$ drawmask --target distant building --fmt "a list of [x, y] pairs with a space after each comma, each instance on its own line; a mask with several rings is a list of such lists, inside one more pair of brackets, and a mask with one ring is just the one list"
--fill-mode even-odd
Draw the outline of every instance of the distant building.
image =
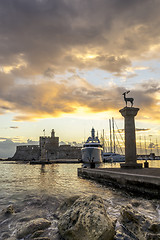
[[59, 137], [55, 137], [55, 133], [54, 129], [52, 129], [51, 136], [40, 136], [39, 141], [39, 145], [33, 145], [17, 146], [16, 152], [12, 158], [14, 160], [22, 160], [26, 161], [31, 160], [38, 160], [46, 159], [44, 160], [64, 159], [74, 159], [81, 158], [81, 148], [79, 147], [74, 147], [70, 145], [60, 145], [59, 147]]

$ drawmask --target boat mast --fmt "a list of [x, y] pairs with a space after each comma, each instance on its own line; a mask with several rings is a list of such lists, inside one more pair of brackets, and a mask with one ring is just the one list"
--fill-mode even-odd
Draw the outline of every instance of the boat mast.
[[146, 142], [146, 136], [144, 136], [145, 144], [145, 154], [147, 157], [147, 153]]
[[113, 142], [114, 154], [115, 152], [115, 136], [114, 123], [114, 118], [112, 116], [112, 123], [113, 137]]
[[142, 153], [142, 149], [141, 140], [141, 136], [139, 137], [140, 141], [140, 156]]
[[104, 137], [104, 128], [103, 130], [103, 151], [105, 151], [105, 145], [104, 142], [105, 144]]
[[151, 139], [152, 135], [149, 135], [150, 139], [150, 150], [151, 148], [150, 153], [152, 153], [152, 143]]
[[157, 139], [156, 137], [156, 141], [157, 151], [157, 156], [159, 156], [159, 152]]
[[111, 119], [109, 119], [109, 123], [110, 133], [110, 152], [112, 152], [112, 137], [111, 124]]

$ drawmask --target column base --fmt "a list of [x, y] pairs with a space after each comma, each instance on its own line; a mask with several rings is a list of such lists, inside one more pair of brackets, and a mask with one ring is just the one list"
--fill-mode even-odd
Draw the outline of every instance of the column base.
[[132, 169], [142, 168], [142, 164], [140, 163], [122, 163], [124, 164], [120, 164], [121, 168]]

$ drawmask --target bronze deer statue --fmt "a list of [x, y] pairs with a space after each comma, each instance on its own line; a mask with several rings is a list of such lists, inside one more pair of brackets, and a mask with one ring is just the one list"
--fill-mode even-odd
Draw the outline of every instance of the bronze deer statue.
[[124, 95], [124, 100], [126, 103], [126, 108], [127, 106], [127, 102], [130, 102], [131, 104], [131, 108], [133, 105], [133, 103], [134, 99], [132, 98], [126, 98], [126, 94], [127, 94], [131, 91], [126, 91], [128, 92], [125, 92], [121, 95]]

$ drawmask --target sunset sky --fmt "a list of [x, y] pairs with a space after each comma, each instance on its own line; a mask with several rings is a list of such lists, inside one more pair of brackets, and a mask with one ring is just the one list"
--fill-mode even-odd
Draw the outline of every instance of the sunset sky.
[[135, 99], [134, 106], [141, 108], [136, 118], [136, 127], [145, 130], [140, 134], [152, 135], [152, 138], [158, 138], [160, 134], [160, 13], [160, 0], [154, 0], [49, 0], [0, 0], [0, 7], [0, 123], [0, 142], [9, 141], [20, 143], [29, 140], [38, 141], [39, 135], [43, 135], [43, 129], [47, 130], [45, 135], [50, 135], [51, 129], [54, 128], [57, 136], [63, 141], [73, 141], [82, 142], [90, 133], [92, 126], [101, 134], [103, 127], [108, 132], [108, 119], [114, 117], [119, 127], [123, 129], [123, 118], [118, 111], [125, 106], [122, 93], [128, 90], [132, 91], [127, 95]]

